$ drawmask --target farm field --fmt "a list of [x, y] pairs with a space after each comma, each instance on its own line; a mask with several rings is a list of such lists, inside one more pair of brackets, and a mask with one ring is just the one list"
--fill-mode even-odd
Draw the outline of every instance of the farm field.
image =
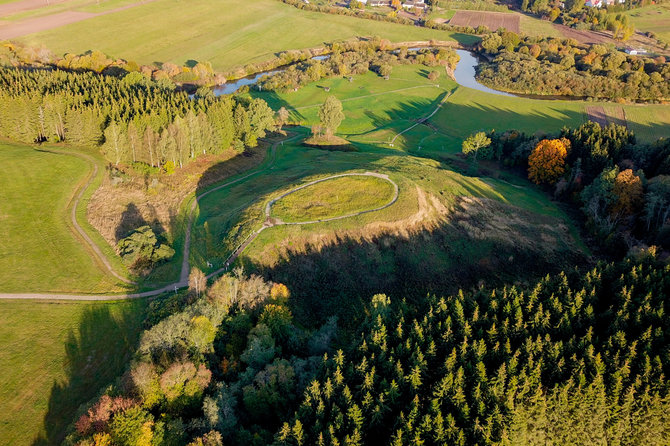
[[480, 11], [457, 11], [454, 16], [450, 19], [449, 23], [456, 26], [471, 27], [475, 28], [481, 25], [486, 26], [491, 30], [496, 30], [500, 28], [504, 28], [515, 33], [520, 33], [520, 15], [511, 13], [486, 12]]
[[[140, 63], [171, 62], [182, 64], [190, 60], [209, 61], [217, 71], [271, 59], [282, 50], [314, 47], [330, 41], [360, 36], [378, 36], [395, 41], [464, 39], [469, 42], [475, 41], [475, 37], [416, 27], [334, 15], [303, 11], [273, 0], [255, 0], [240, 7], [232, 0], [194, 0], [187, 9], [178, 0], [158, 0], [128, 9], [20, 38], [22, 42], [32, 45], [44, 44], [57, 53], [73, 52], [80, 53], [93, 49]], [[149, 22], [145, 17], [153, 17]]]
[[62, 303], [26, 301], [0, 301], [0, 382], [0, 436], [3, 444], [18, 446], [59, 444], [79, 405], [94, 397], [104, 385], [110, 383], [125, 367], [140, 333], [146, 301], [110, 303]]
[[[87, 183], [91, 166], [87, 160], [54, 151], [69, 150], [56, 147], [42, 147], [38, 149], [20, 144], [0, 142], [0, 157], [5, 173], [0, 179], [0, 189], [4, 198], [0, 201], [0, 232], [4, 235], [0, 239], [0, 290], [4, 292], [76, 292], [83, 291], [97, 293], [120, 291], [119, 282], [98, 263], [70, 224], [70, 211], [76, 192]], [[105, 252], [117, 270], [123, 271], [111, 250], [94, 230], [87, 225], [85, 217], [85, 201], [96, 186], [97, 178], [87, 192], [77, 210], [80, 224]]]
[[468, 8], [466, 4], [461, 5], [462, 2], [452, 2], [448, 3], [452, 9], [439, 9], [429, 14], [429, 18], [442, 23], [448, 23], [461, 26], [469, 26], [476, 27], [480, 25], [488, 26], [490, 29], [495, 30], [502, 26], [517, 33], [520, 32], [532, 36], [539, 36], [562, 37], [562, 34], [555, 28], [551, 22], [545, 20], [541, 20], [532, 16], [509, 10], [505, 7], [495, 7], [495, 5], [489, 10], [483, 9], [487, 6], [478, 7], [479, 3], [487, 5], [492, 5], [490, 3], [482, 2], [478, 2]]

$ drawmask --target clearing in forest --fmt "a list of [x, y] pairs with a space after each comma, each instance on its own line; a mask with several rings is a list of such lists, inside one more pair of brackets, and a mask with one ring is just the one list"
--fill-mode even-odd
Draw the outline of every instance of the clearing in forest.
[[456, 12], [449, 22], [451, 25], [475, 28], [479, 26], [486, 26], [491, 30], [495, 30], [502, 28], [516, 33], [520, 33], [520, 16], [515, 14], [483, 11], [466, 11], [462, 10]]

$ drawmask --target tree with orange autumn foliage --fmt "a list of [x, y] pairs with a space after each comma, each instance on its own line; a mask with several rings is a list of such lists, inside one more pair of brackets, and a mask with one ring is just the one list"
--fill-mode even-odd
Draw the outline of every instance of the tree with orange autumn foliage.
[[546, 139], [539, 142], [530, 155], [528, 160], [529, 166], [529, 179], [537, 184], [545, 183], [548, 184], [553, 184], [562, 176], [565, 171], [565, 162], [567, 155], [567, 146], [564, 140], [560, 139], [546, 140]]
[[631, 215], [639, 209], [643, 201], [643, 188], [641, 178], [633, 173], [632, 169], [627, 169], [620, 172], [617, 176], [614, 183], [613, 192], [617, 199], [611, 211], [616, 214]]

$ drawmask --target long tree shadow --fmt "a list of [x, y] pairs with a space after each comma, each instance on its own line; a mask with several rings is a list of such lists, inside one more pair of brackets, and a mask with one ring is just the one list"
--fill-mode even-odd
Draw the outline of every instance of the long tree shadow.
[[104, 386], [110, 384], [121, 374], [128, 363], [138, 343], [147, 304], [146, 299], [113, 303], [73, 304], [66, 305], [87, 305], [76, 328], [70, 329], [67, 338], [63, 363], [66, 378], [53, 383], [50, 393], [47, 412], [44, 418], [44, 432], [32, 441], [33, 446], [53, 445], [60, 444], [63, 440], [70, 424], [74, 422], [78, 408], [96, 396]]
[[418, 305], [427, 294], [445, 295], [473, 287], [528, 282], [550, 273], [568, 269], [587, 262], [587, 256], [579, 250], [578, 243], [569, 233], [569, 229], [554, 218], [537, 215], [516, 207], [485, 199], [474, 203], [464, 202], [443, 222], [413, 230], [349, 235], [324, 235], [321, 242], [301, 245], [300, 239], [291, 240], [291, 248], [283, 249], [278, 262], [272, 265], [255, 264], [248, 258], [240, 259], [246, 270], [261, 273], [266, 279], [286, 284], [291, 291], [291, 309], [298, 320], [307, 326], [319, 325], [335, 314], [343, 324], [354, 328], [364, 315], [365, 304], [373, 294], [384, 293], [397, 300], [407, 299]]

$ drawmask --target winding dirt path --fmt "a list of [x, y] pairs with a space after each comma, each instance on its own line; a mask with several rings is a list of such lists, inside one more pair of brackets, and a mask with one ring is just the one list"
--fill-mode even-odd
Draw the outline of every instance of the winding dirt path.
[[[276, 150], [279, 145], [297, 138], [301, 135], [297, 135], [274, 143], [269, 150], [268, 161], [266, 165], [243, 176], [219, 185], [196, 196], [189, 208], [189, 216], [185, 234], [182, 266], [179, 281], [154, 290], [136, 293], [114, 294], [68, 294], [46, 293], [0, 293], [0, 299], [26, 299], [59, 300], [104, 301], [140, 298], [154, 296], [188, 286], [188, 277], [190, 270], [189, 260], [192, 227], [195, 219], [195, 212], [199, 200], [214, 192], [242, 181], [250, 177], [272, 169], [276, 159]], [[76, 156], [86, 160], [92, 164], [93, 168], [86, 180], [78, 191], [71, 205], [71, 222], [78, 236], [83, 239], [87, 247], [92, 253], [95, 261], [100, 263], [110, 274], [127, 284], [132, 284], [133, 282], [121, 276], [114, 270], [109, 261], [101, 250], [79, 224], [76, 219], [76, 211], [84, 194], [95, 178], [98, 172], [98, 166], [93, 158], [84, 154], [56, 151], [52, 152], [61, 154]], [[211, 277], [216, 274], [211, 274], [207, 277]]]
[[[208, 279], [227, 271], [229, 267], [237, 258], [258, 236], [265, 229], [276, 226], [287, 225], [306, 225], [326, 222], [344, 219], [382, 210], [392, 205], [397, 201], [399, 194], [399, 186], [385, 174], [370, 172], [364, 173], [349, 173], [334, 175], [309, 182], [295, 188], [268, 202], [265, 207], [265, 222], [260, 228], [250, 234], [231, 254], [226, 260], [223, 267], [207, 275]], [[373, 209], [365, 210], [341, 216], [324, 219], [299, 222], [272, 221], [271, 216], [271, 209], [274, 204], [281, 199], [291, 194], [315, 184], [346, 176], [369, 176], [383, 179], [391, 184], [394, 189], [393, 197], [388, 203]]]
[[92, 166], [92, 169], [83, 183], [75, 192], [75, 197], [68, 205], [70, 208], [70, 220], [77, 236], [83, 240], [86, 248], [90, 251], [94, 259], [100, 267], [119, 280], [127, 284], [133, 284], [134, 282], [117, 273], [105, 255], [97, 244], [93, 241], [85, 230], [80, 225], [76, 217], [77, 210], [85, 192], [96, 178], [99, 170], [96, 160], [92, 157], [85, 154], [73, 152], [66, 152], [54, 150], [47, 150], [52, 153], [78, 157], [86, 161]]

